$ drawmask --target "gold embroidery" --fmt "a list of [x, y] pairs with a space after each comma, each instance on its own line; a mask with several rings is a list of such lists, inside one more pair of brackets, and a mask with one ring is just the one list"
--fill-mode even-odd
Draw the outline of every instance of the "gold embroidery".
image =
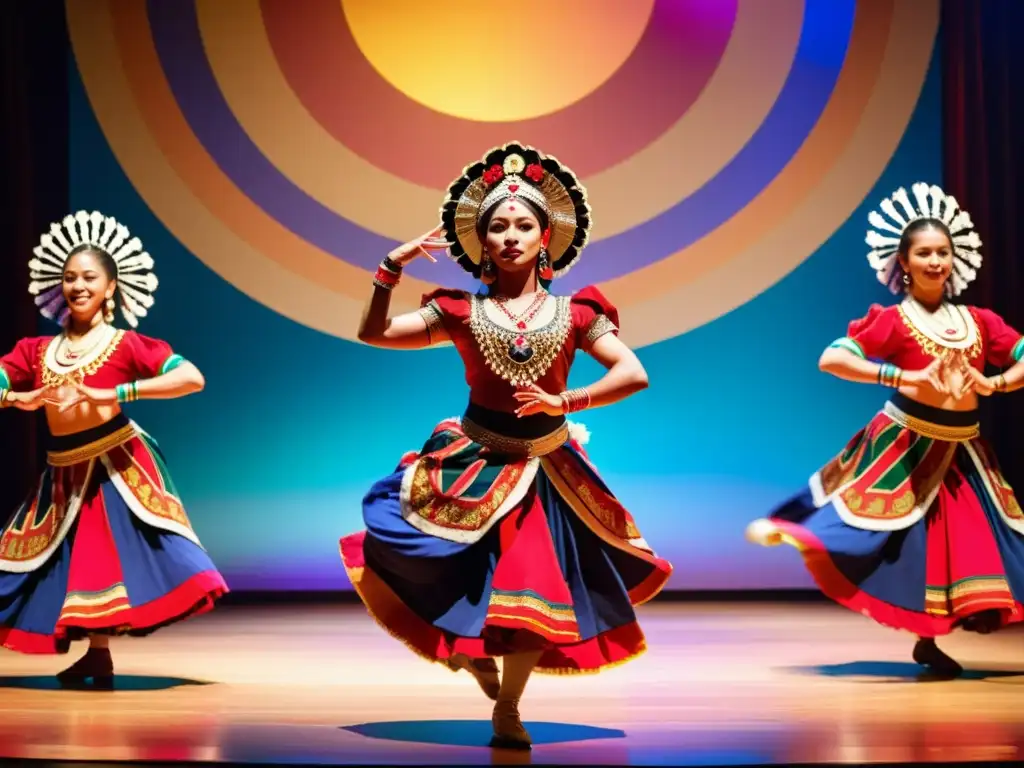
[[862, 508], [864, 502], [859, 493], [852, 488], [848, 488], [842, 495], [843, 500], [851, 511], [856, 512]]
[[431, 301], [417, 311], [425, 321], [428, 338], [432, 337], [438, 329], [443, 329], [443, 313], [435, 301]]
[[[44, 515], [39, 516], [39, 489], [22, 516], [22, 507], [17, 511], [5, 530], [0, 530], [0, 558], [15, 561], [32, 559], [44, 551], [53, 541], [67, 513], [66, 501], [59, 508], [56, 502], [52, 502]], [[58, 479], [49, 481], [53, 484], [63, 481]]]
[[124, 330], [117, 330], [113, 335], [104, 350], [92, 361], [85, 365], [63, 373], [55, 371], [47, 364], [46, 355], [50, 346], [56, 344], [61, 337], [57, 336], [47, 345], [40, 345], [40, 361], [41, 379], [44, 386], [62, 386], [82, 382], [85, 377], [95, 375], [106, 363], [116, 350], [125, 334]]
[[588, 324], [585, 335], [588, 344], [592, 344], [600, 337], [610, 332], [614, 333], [620, 329], [604, 314], [599, 314]]
[[[545, 375], [564, 346], [572, 325], [570, 306], [570, 299], [566, 297], [552, 297], [556, 304], [555, 314], [551, 321], [540, 328], [523, 332], [503, 327], [486, 316], [485, 297], [471, 296], [470, 328], [478, 347], [491, 371], [512, 385], [531, 385]], [[507, 352], [519, 336], [525, 336], [533, 350], [532, 356], [522, 363], [512, 360]]]
[[899, 516], [903, 516], [909, 513], [914, 509], [917, 500], [914, 491], [908, 490], [903, 495], [893, 502], [892, 507], [892, 514]]
[[[955, 348], [939, 344], [936, 340], [929, 337], [918, 328], [903, 306], [899, 305], [897, 309], [904, 324], [911, 336], [918, 344], [923, 353], [932, 357], [943, 359], [951, 355]], [[968, 349], [967, 354], [968, 359], [977, 359], [982, 353], [982, 340], [976, 320], [972, 313], [968, 312], [966, 316], [961, 312], [959, 312], [966, 325], [968, 316], [974, 325], [974, 341]]]
[[515, 483], [521, 475], [521, 468], [509, 466], [501, 470], [490, 491], [482, 500], [456, 500], [445, 497], [430, 480], [429, 456], [419, 460], [413, 474], [409, 497], [409, 505], [423, 519], [447, 528], [475, 531], [480, 529], [500, 507], [511, 493]]
[[1006, 515], [1012, 519], [1020, 520], [1024, 515], [1024, 511], [1021, 507], [1015, 495], [1011, 493], [1007, 500], [1006, 507]]
[[169, 519], [182, 525], [189, 526], [189, 521], [180, 504], [167, 494], [161, 492], [144, 479], [138, 469], [132, 465], [120, 473], [136, 497], [148, 511], [157, 516], [165, 519]]
[[572, 484], [574, 493], [605, 528], [621, 538], [628, 540], [632, 540], [641, 538], [640, 532], [632, 521], [617, 511], [602, 504], [592, 490], [589, 483], [581, 477], [578, 471], [567, 462], [561, 464], [568, 476], [567, 480]]
[[51, 541], [51, 536], [44, 534], [38, 534], [27, 538], [12, 538], [7, 542], [6, 550], [3, 555], [4, 559], [15, 561], [19, 561], [31, 559], [44, 551]]

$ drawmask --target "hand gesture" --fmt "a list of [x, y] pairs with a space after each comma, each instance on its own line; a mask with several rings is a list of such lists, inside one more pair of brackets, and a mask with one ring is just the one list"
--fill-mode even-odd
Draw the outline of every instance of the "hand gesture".
[[985, 376], [973, 366], [967, 366], [965, 372], [965, 381], [964, 394], [973, 391], [982, 396], [988, 396], [996, 391], [996, 385], [993, 379]]
[[451, 243], [444, 239], [441, 225], [419, 237], [400, 246], [389, 253], [388, 258], [398, 266], [404, 266], [417, 257], [422, 256], [433, 262], [437, 261], [430, 251], [443, 251], [451, 247]]
[[952, 387], [949, 380], [947, 364], [945, 358], [936, 358], [924, 369], [905, 373], [903, 379], [905, 383], [915, 386], [920, 390], [930, 390], [937, 395], [950, 395]]
[[518, 402], [523, 403], [514, 411], [518, 417], [539, 413], [545, 413], [551, 415], [560, 415], [564, 413], [564, 400], [559, 396], [549, 394], [535, 384], [531, 384], [515, 392], [513, 396]]
[[13, 407], [28, 412], [35, 411], [46, 405], [59, 405], [59, 401], [56, 393], [52, 387], [46, 386], [38, 389], [26, 392], [8, 392], [7, 399], [8, 403]]
[[89, 403], [99, 405], [108, 405], [117, 403], [117, 393], [115, 389], [100, 389], [86, 386], [78, 381], [69, 386], [61, 388], [59, 407], [59, 412], [63, 413], [83, 403]]

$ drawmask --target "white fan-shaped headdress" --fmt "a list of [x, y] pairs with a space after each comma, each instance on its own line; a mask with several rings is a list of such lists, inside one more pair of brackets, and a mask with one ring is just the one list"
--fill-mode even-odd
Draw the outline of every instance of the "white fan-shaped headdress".
[[127, 227], [110, 217], [95, 211], [90, 213], [83, 210], [67, 216], [59, 223], [52, 223], [49, 231], [41, 236], [40, 243], [33, 251], [34, 257], [29, 263], [31, 283], [28, 288], [43, 316], [62, 324], [69, 313], [62, 291], [63, 274], [66, 261], [73, 250], [83, 245], [89, 245], [110, 254], [117, 267], [117, 302], [125, 319], [132, 328], [136, 328], [140, 317], [145, 317], [154, 303], [153, 295], [159, 284], [153, 271], [154, 260], [144, 249], [138, 237], [132, 237]]
[[929, 218], [943, 221], [952, 236], [953, 250], [953, 268], [945, 287], [946, 293], [951, 297], [959, 295], [977, 276], [977, 270], [982, 266], [982, 257], [979, 250], [982, 244], [969, 214], [960, 209], [955, 198], [946, 194], [939, 186], [918, 182], [911, 187], [913, 200], [903, 187], [880, 204], [881, 211], [872, 211], [867, 218], [874, 229], [868, 230], [865, 241], [872, 249], [866, 257], [881, 283], [886, 284], [894, 294], [901, 293], [903, 271], [898, 259], [897, 248], [903, 232], [913, 221]]

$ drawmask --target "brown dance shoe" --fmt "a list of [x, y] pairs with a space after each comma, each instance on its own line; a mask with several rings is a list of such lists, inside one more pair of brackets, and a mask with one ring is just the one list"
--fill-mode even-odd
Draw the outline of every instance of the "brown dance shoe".
[[464, 654], [456, 654], [447, 662], [450, 668], [456, 670], [466, 670], [472, 675], [485, 695], [493, 701], [497, 700], [500, 687], [500, 683], [497, 665], [493, 659], [472, 659]]
[[94, 688], [109, 690], [113, 688], [114, 670], [110, 649], [105, 648], [89, 648], [86, 654], [68, 668], [57, 674], [58, 681], [63, 685], [83, 686], [88, 679], [92, 679]]
[[523, 725], [518, 709], [518, 700], [510, 699], [504, 699], [497, 702], [494, 708], [492, 716], [492, 725], [494, 733], [489, 746], [493, 748], [524, 750], [532, 750], [532, 742], [529, 734]]

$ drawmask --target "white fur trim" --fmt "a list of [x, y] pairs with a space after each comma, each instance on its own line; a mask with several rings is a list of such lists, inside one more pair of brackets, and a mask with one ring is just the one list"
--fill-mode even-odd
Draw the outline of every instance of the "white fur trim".
[[576, 422], [568, 421], [569, 437], [581, 446], [588, 444], [591, 436], [590, 432], [584, 424]]

